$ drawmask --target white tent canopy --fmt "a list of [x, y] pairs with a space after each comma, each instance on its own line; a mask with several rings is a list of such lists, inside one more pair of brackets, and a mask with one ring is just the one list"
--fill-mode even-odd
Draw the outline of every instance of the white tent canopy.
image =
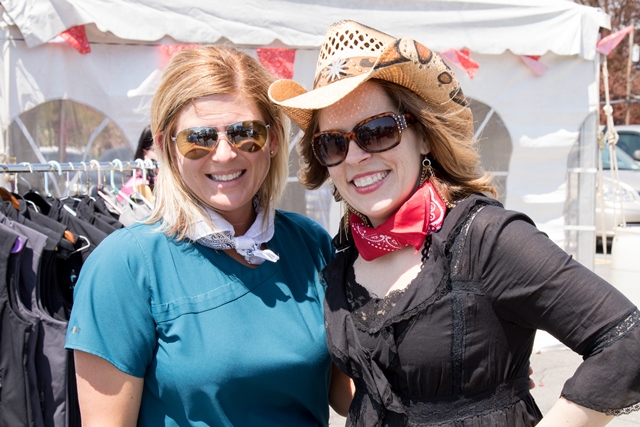
[[[452, 65], [467, 96], [485, 107], [483, 115], [476, 118], [481, 129], [481, 155], [493, 150], [488, 132], [493, 125], [503, 128], [505, 146], [503, 163], [487, 167], [503, 178], [505, 207], [527, 212], [542, 229], [589, 267], [593, 261], [596, 115], [599, 105], [597, 40], [600, 28], [610, 26], [607, 14], [566, 0], [410, 0], [391, 2], [384, 0], [352, 0], [317, 2], [298, 0], [238, 0], [224, 3], [189, 0], [150, 0], [124, 1], [88, 0], [1, 0], [5, 25], [1, 34], [3, 45], [0, 121], [3, 131], [21, 114], [49, 100], [69, 99], [91, 106], [116, 123], [133, 146], [148, 120], [150, 103], [163, 67], [159, 44], [208, 44], [230, 42], [251, 52], [257, 47], [287, 47], [296, 49], [293, 78], [310, 87], [319, 47], [330, 24], [341, 19], [353, 19], [398, 37], [412, 37], [437, 52], [452, 48], [468, 48], [480, 68], [473, 79]], [[85, 25], [92, 52], [83, 56], [67, 45], [49, 42], [61, 32], [75, 25]], [[540, 61], [549, 68], [541, 77], [534, 74], [518, 55], [541, 56]], [[324, 223], [332, 233], [336, 230], [335, 216]], [[7, 151], [6, 132], [0, 141], [0, 153]], [[577, 233], [566, 240], [567, 233]]]
[[393, 2], [382, 0], [357, 1], [243, 0], [223, 3], [211, 2], [160, 0], [115, 1], [95, 0], [2, 0], [2, 5], [19, 28], [28, 46], [33, 47], [47, 42], [66, 29], [76, 25], [93, 24], [103, 33], [110, 33], [123, 40], [158, 41], [166, 36], [183, 43], [213, 43], [225, 38], [235, 44], [243, 46], [263, 46], [278, 41], [289, 46], [299, 48], [319, 48], [329, 24], [341, 19], [354, 19], [391, 34], [402, 31], [402, 36], [424, 41], [434, 50], [465, 47], [476, 53], [499, 55], [508, 50], [516, 54], [541, 55], [550, 52], [563, 56], [577, 55], [588, 60], [594, 59], [599, 26], [608, 26], [608, 17], [568, 0], [408, 0]]

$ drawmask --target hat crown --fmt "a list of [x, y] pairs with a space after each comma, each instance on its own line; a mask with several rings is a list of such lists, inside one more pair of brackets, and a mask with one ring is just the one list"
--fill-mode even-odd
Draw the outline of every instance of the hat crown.
[[[321, 47], [315, 73], [314, 88], [319, 87], [340, 79], [347, 74], [351, 77], [368, 72], [388, 45], [394, 42], [394, 37], [356, 22], [344, 20], [333, 24], [326, 33], [325, 40]], [[346, 69], [350, 70], [346, 73]]]
[[325, 40], [320, 50], [317, 67], [322, 68], [336, 60], [362, 56], [377, 57], [381, 54], [386, 46], [395, 40], [393, 37], [386, 34], [353, 21], [340, 21], [329, 28], [325, 37]]
[[319, 54], [312, 90], [308, 91], [301, 85], [291, 80], [280, 80], [272, 84], [269, 90], [270, 99], [282, 108], [285, 112], [301, 129], [306, 130], [310, 124], [313, 110], [325, 108], [342, 99], [366, 81], [372, 79], [387, 81], [409, 89], [426, 102], [425, 107], [440, 117], [457, 117], [459, 123], [455, 125], [462, 134], [473, 136], [473, 121], [470, 108], [458, 81], [449, 67], [437, 54], [413, 39], [395, 37], [353, 21], [339, 21], [331, 26], [327, 32]]

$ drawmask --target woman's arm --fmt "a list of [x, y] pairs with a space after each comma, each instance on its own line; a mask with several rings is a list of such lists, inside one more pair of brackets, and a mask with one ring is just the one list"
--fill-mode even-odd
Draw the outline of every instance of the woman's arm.
[[106, 426], [121, 427], [136, 426], [139, 412], [144, 382], [143, 378], [134, 377], [121, 371], [103, 358], [81, 351], [75, 350], [74, 354], [78, 394], [82, 423], [83, 427]]
[[561, 397], [537, 426], [540, 427], [555, 427], [559, 426], [576, 427], [597, 427], [604, 426], [611, 421], [613, 417], [576, 404]]
[[334, 364], [332, 364], [332, 372], [331, 381], [329, 389], [329, 401], [330, 405], [334, 410], [337, 413], [342, 416], [347, 416], [351, 402], [355, 393], [355, 387], [352, 380], [345, 374]]

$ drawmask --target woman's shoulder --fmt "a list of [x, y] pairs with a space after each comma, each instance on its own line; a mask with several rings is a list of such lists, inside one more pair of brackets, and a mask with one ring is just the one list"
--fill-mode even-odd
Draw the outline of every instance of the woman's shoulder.
[[107, 251], [114, 255], [123, 252], [129, 253], [131, 249], [137, 249], [145, 251], [155, 251], [159, 246], [168, 244], [171, 239], [164, 233], [158, 230], [158, 224], [152, 224], [137, 223], [118, 230], [108, 235], [95, 249], [101, 252]]
[[276, 210], [276, 218], [275, 216], [276, 225], [280, 225], [286, 228], [291, 228], [308, 232], [328, 237], [329, 236], [326, 230], [319, 224], [315, 221], [301, 214], [293, 212], [281, 210]]
[[469, 227], [474, 228], [485, 229], [490, 226], [504, 224], [514, 221], [523, 221], [535, 226], [535, 223], [525, 214], [521, 212], [505, 209], [501, 202], [497, 200], [487, 196], [479, 194], [473, 194], [457, 202], [455, 206], [446, 216], [445, 223], [449, 228], [456, 229], [463, 227], [468, 229]]
[[321, 254], [322, 263], [325, 263], [333, 257], [333, 248], [331, 242], [331, 238], [327, 231], [319, 224], [311, 219], [298, 213], [276, 210], [275, 226], [276, 239], [288, 248], [296, 248], [301, 251], [307, 253], [311, 253], [318, 257]]

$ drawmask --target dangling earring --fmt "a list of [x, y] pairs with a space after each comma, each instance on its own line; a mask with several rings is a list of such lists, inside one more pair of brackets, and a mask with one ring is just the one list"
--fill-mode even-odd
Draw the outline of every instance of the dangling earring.
[[345, 201], [344, 200], [345, 207], [346, 205], [347, 217], [347, 225], [348, 227], [348, 223], [349, 213], [352, 213], [359, 217], [365, 224], [366, 226], [371, 227], [373, 226], [368, 218], [368, 217], [361, 213], [351, 206]]
[[422, 161], [422, 168], [419, 186], [421, 186], [432, 177], [434, 176], [434, 171], [429, 158], [425, 156]]

